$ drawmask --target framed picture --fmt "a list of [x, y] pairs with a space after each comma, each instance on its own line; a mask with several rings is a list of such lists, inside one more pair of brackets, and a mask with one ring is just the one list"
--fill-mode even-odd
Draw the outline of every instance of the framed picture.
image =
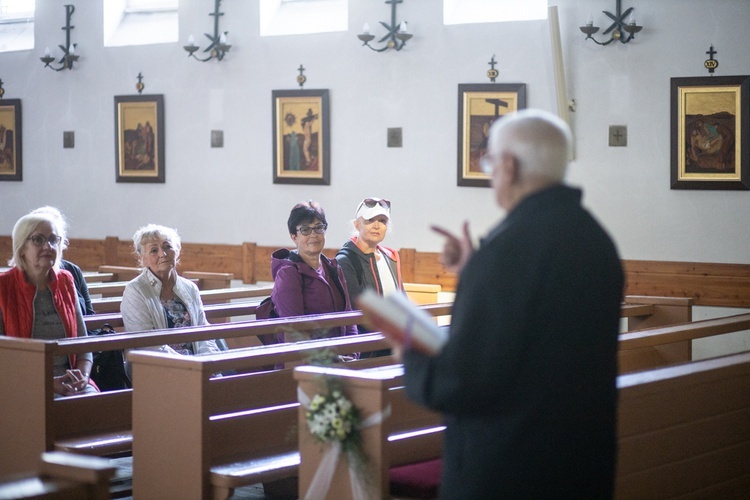
[[115, 140], [116, 162], [116, 182], [142, 182], [165, 183], [165, 149], [164, 102], [163, 95], [131, 95], [129, 96], [115, 96]]
[[711, 76], [707, 77], [671, 78], [671, 189], [726, 190], [750, 190], [750, 76], [728, 76], [722, 77]]
[[486, 154], [489, 130], [493, 122], [505, 115], [526, 107], [526, 85], [519, 83], [504, 84], [496, 83], [488, 84], [458, 84], [458, 186], [490, 187], [490, 174], [482, 172], [480, 165], [480, 158]]
[[22, 124], [21, 99], [6, 99], [0, 101], [0, 181], [22, 181]]
[[330, 185], [330, 136], [329, 94], [326, 90], [280, 90], [272, 91], [273, 109], [273, 161], [274, 165], [273, 182], [281, 184], [309, 184]]

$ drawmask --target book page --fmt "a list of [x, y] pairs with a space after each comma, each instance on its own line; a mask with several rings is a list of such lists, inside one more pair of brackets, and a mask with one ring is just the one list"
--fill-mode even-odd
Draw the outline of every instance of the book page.
[[367, 290], [359, 296], [357, 305], [362, 311], [367, 322], [404, 348], [413, 348], [429, 355], [436, 355], [440, 350], [447, 340], [447, 332], [436, 324], [435, 320], [407, 298], [403, 293], [395, 292], [385, 297], [381, 297], [372, 290]]

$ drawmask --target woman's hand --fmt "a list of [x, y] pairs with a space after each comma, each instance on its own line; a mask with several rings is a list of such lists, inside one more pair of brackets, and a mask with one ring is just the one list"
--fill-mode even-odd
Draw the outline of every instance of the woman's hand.
[[67, 370], [65, 375], [54, 377], [53, 384], [55, 393], [65, 396], [69, 396], [83, 393], [89, 382], [89, 377], [77, 368], [72, 370]]
[[89, 378], [90, 377], [77, 368], [73, 370], [66, 370], [65, 374], [58, 377], [54, 377], [53, 382], [55, 393], [65, 396], [72, 396], [76, 394], [82, 394], [85, 390], [87, 385], [89, 385]]

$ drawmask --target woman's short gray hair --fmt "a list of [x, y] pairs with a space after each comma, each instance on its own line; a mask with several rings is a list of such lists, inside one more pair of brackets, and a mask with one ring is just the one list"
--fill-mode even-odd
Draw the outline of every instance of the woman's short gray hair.
[[181, 240], [176, 230], [165, 226], [154, 224], [149, 224], [138, 229], [135, 233], [133, 237], [134, 250], [142, 264], [144, 242], [160, 239], [166, 240], [170, 242], [175, 252], [175, 261], [179, 259], [181, 248]]
[[57, 208], [46, 206], [34, 210], [28, 214], [20, 218], [14, 226], [12, 234], [12, 245], [13, 253], [12, 258], [8, 261], [8, 265], [12, 267], [16, 266], [25, 272], [26, 268], [26, 264], [22, 254], [24, 245], [40, 223], [47, 222], [52, 226], [53, 233], [60, 237], [61, 241], [57, 248], [56, 259], [54, 266], [57, 269], [62, 258], [62, 253], [67, 247], [68, 242], [67, 237], [67, 223], [63, 215]]

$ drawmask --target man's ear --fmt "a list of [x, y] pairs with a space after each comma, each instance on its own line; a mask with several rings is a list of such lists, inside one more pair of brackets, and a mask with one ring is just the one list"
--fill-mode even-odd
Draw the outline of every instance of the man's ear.
[[501, 154], [501, 166], [506, 182], [518, 182], [520, 175], [520, 166], [516, 157], [511, 153], [506, 151]]

